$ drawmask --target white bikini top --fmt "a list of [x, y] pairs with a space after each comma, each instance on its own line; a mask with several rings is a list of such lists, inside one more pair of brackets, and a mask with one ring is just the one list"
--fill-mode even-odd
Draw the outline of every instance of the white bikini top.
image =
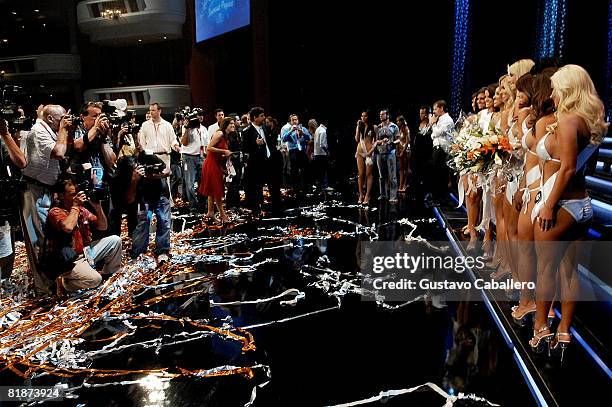
[[561, 160], [552, 158], [546, 148], [546, 147], [545, 143], [547, 138], [551, 133], [552, 132], [548, 131], [547, 132], [537, 144], [536, 148], [536, 152], [539, 158], [545, 161], [550, 161], [561, 162], [559, 161]]

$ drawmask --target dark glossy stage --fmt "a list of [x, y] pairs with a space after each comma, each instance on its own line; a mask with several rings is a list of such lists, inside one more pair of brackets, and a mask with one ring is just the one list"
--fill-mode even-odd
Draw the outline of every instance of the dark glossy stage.
[[[208, 225], [178, 209], [174, 220], [173, 259], [169, 266], [155, 272], [150, 258], [127, 266], [126, 275], [114, 277], [95, 293], [78, 296], [63, 304], [28, 304], [10, 337], [0, 331], [4, 366], [11, 360], [14, 370], [2, 370], [2, 384], [66, 385], [70, 396], [63, 402], [70, 405], [107, 406], [317, 406], [342, 404], [377, 396], [382, 391], [407, 389], [431, 382], [453, 397], [464, 392], [502, 406], [529, 406], [537, 403], [520, 369], [514, 351], [508, 346], [484, 301], [446, 303], [442, 300], [415, 301], [409, 304], [364, 302], [358, 293], [357, 252], [359, 240], [400, 240], [413, 229], [399, 219], [410, 219], [417, 227], [413, 235], [432, 241], [448, 241], [448, 235], [435, 216], [440, 214], [404, 198], [396, 206], [383, 203], [365, 210], [346, 203], [347, 195], [331, 192], [298, 199], [286, 197], [288, 210], [278, 219], [252, 220], [245, 214], [233, 213], [235, 222], [228, 227]], [[65, 352], [40, 357], [43, 364], [24, 362], [23, 355], [39, 331], [52, 342], [77, 337], [84, 340], [67, 342]], [[444, 406], [446, 398], [427, 386], [416, 391], [387, 399], [385, 406]], [[46, 313], [54, 318], [61, 314], [63, 308], [73, 309], [49, 332], [47, 324], [25, 334], [15, 328], [33, 314], [34, 321]], [[458, 399], [454, 405], [489, 405], [483, 400]], [[574, 405], [569, 397], [561, 405]], [[28, 374], [26, 381], [14, 373]]]

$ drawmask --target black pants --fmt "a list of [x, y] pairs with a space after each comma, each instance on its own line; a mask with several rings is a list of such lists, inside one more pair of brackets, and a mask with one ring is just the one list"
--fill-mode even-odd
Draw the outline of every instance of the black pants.
[[291, 180], [291, 185], [295, 190], [300, 192], [305, 190], [306, 182], [306, 176], [305, 171], [307, 164], [307, 158], [305, 152], [298, 149], [294, 149], [289, 151], [290, 160]]
[[238, 208], [240, 205], [240, 189], [242, 181], [242, 174], [243, 170], [241, 165], [235, 162], [233, 162], [234, 167], [236, 174], [228, 185], [226, 196], [226, 206], [232, 208]]
[[432, 193], [436, 199], [444, 201], [448, 198], [448, 190], [449, 170], [447, 165], [448, 155], [441, 147], [434, 147], [432, 154], [432, 158], [430, 187]]

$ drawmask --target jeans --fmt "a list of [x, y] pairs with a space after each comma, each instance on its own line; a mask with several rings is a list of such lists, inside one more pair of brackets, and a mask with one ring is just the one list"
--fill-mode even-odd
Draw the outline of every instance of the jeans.
[[23, 193], [22, 198], [22, 221], [25, 246], [31, 271], [33, 276], [35, 290], [37, 294], [46, 294], [50, 293], [49, 287], [51, 282], [43, 274], [38, 272], [37, 267], [39, 253], [44, 241], [44, 228], [51, 204], [51, 196], [50, 187], [44, 187], [38, 184], [28, 183], [27, 188]]
[[157, 220], [156, 237], [156, 246], [154, 252], [156, 256], [169, 253], [170, 247], [170, 235], [171, 213], [170, 202], [168, 198], [161, 196], [159, 201], [139, 204], [138, 213], [138, 223], [132, 235], [132, 248], [131, 257], [134, 258], [147, 251], [150, 234], [150, 224], [154, 212]]
[[193, 209], [197, 207], [197, 194], [195, 190], [195, 182], [199, 180], [200, 171], [199, 173], [198, 168], [201, 172], [202, 158], [198, 155], [193, 155], [183, 154], [185, 191], [184, 196], [189, 203], [189, 207]]
[[379, 173], [380, 198], [388, 198], [392, 200], [397, 199], [397, 193], [398, 189], [396, 169], [396, 157], [395, 150], [387, 154], [377, 154], [376, 156]]

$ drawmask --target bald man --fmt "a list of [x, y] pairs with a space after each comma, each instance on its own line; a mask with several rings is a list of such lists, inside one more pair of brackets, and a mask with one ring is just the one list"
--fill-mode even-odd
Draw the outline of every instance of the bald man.
[[38, 261], [39, 252], [44, 240], [43, 228], [51, 205], [51, 190], [57, 181], [60, 174], [60, 168], [59, 161], [63, 159], [67, 150], [68, 128], [72, 123], [64, 118], [66, 111], [61, 105], [46, 105], [42, 110], [39, 118], [28, 134], [26, 140], [26, 157], [27, 165], [23, 172], [24, 179], [27, 183], [27, 189], [23, 192], [22, 207], [23, 221], [25, 225], [24, 236], [30, 267], [33, 272], [36, 294], [49, 294], [50, 281], [40, 274], [36, 268]]

